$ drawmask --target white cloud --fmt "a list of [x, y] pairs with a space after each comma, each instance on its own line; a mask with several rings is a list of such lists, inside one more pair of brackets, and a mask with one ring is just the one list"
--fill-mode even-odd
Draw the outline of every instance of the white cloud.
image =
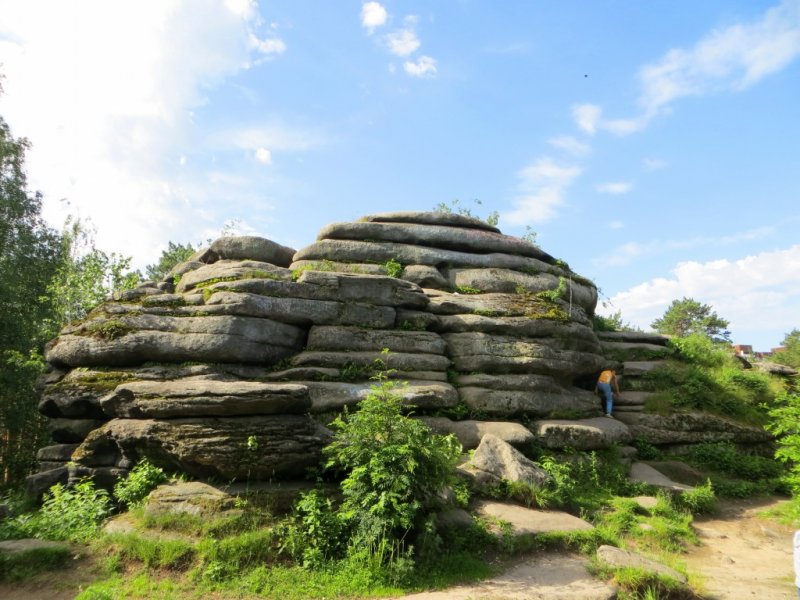
[[259, 147], [255, 152], [254, 156], [257, 161], [262, 164], [268, 165], [272, 164], [272, 156], [271, 152], [267, 149], [263, 147]]
[[372, 1], [363, 3], [361, 13], [361, 22], [363, 27], [367, 29], [368, 33], [371, 35], [375, 29], [382, 26], [386, 23], [388, 16], [386, 9], [378, 2]]
[[512, 225], [523, 225], [546, 221], [556, 216], [560, 207], [564, 204], [564, 192], [574, 179], [582, 172], [578, 166], [564, 166], [557, 164], [550, 158], [544, 157], [521, 170], [518, 175], [520, 179], [519, 187], [521, 194], [513, 200], [514, 210], [503, 214], [502, 219]]
[[430, 78], [435, 76], [437, 72], [436, 60], [428, 56], [420, 56], [416, 62], [408, 61], [404, 62], [404, 69], [407, 74], [415, 77]]
[[397, 56], [404, 57], [408, 56], [417, 50], [422, 45], [414, 31], [407, 29], [403, 29], [391, 33], [386, 36], [386, 41], [388, 49]]
[[598, 121], [589, 119], [584, 124], [576, 117], [581, 128], [591, 134], [597, 129], [607, 130], [617, 135], [627, 135], [644, 129], [653, 118], [668, 113], [676, 100], [690, 96], [699, 96], [722, 91], [741, 91], [757, 83], [765, 77], [783, 69], [800, 56], [800, 0], [786, 0], [769, 9], [756, 21], [714, 30], [698, 41], [693, 47], [671, 49], [657, 62], [643, 66], [638, 73], [640, 92], [638, 101], [641, 111], [639, 115], [631, 118]]
[[263, 55], [270, 57], [273, 55], [279, 55], [286, 51], [286, 44], [279, 38], [269, 38], [261, 40], [256, 35], [251, 35], [250, 42], [252, 47]]
[[641, 161], [646, 170], [653, 171], [660, 170], [667, 167], [668, 163], [664, 160], [652, 158], [645, 158]]
[[548, 143], [574, 156], [585, 156], [591, 152], [591, 146], [588, 144], [579, 140], [572, 136], [560, 136], [548, 140]]
[[750, 337], [773, 331], [775, 338], [797, 325], [797, 316], [800, 311], [800, 244], [786, 249], [767, 252], [737, 260], [722, 259], [704, 263], [684, 262], [676, 265], [670, 278], [656, 278], [611, 296], [612, 310], [622, 310], [624, 320], [647, 329], [651, 322], [663, 314], [671, 301], [686, 296], [711, 305], [718, 314], [731, 322], [731, 328], [736, 338], [745, 341]]
[[589, 104], [583, 104], [572, 106], [572, 114], [579, 128], [588, 134], [593, 135], [597, 129], [597, 124], [601, 115], [601, 108], [595, 105]]
[[598, 192], [608, 194], [619, 195], [627, 193], [631, 191], [633, 187], [633, 184], [629, 182], [610, 182], [596, 185], [595, 188]]
[[270, 209], [263, 198], [254, 198], [244, 189], [221, 189], [193, 182], [202, 149], [192, 110], [208, 101], [205, 94], [224, 79], [252, 65], [265, 51], [278, 52], [282, 45], [273, 39], [254, 45], [260, 25], [255, 3], [244, 0], [151, 2], [88, 0], [77, 4], [60, 2], [32, 3], [26, 0], [4, 0], [0, 25], [0, 53], [3, 57], [6, 93], [0, 99], [3, 115], [14, 128], [15, 135], [28, 137], [34, 143], [27, 160], [30, 186], [45, 193], [44, 215], [54, 225], [59, 227], [68, 211], [94, 220], [99, 248], [134, 255], [138, 264], [152, 261], [165, 239], [182, 239], [188, 231], [199, 231], [221, 211], [217, 200], [222, 193], [228, 200], [225, 210], [239, 202], [251, 202], [262, 211]]

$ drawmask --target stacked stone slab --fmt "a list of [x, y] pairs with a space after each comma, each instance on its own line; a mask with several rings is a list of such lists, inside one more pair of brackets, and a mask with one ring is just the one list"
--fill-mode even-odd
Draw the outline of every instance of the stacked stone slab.
[[600, 408], [592, 392], [574, 385], [597, 372], [604, 362], [603, 350], [589, 323], [597, 298], [595, 286], [537, 247], [468, 216], [437, 213], [386, 213], [324, 228], [317, 242], [297, 252], [259, 237], [222, 238], [172, 270], [164, 280], [119, 293], [80, 322], [69, 324], [45, 351], [50, 370], [44, 379], [40, 408], [52, 424], [54, 444], [40, 451], [41, 471], [28, 481], [34, 494], [57, 481], [89, 475], [108, 486], [141, 458], [197, 476], [227, 480], [296, 478], [315, 465], [331, 433], [324, 426], [332, 414], [365, 398], [377, 370], [408, 383], [400, 392], [417, 414], [435, 417], [447, 409], [483, 418], [462, 426], [439, 416], [436, 429], [457, 431], [474, 446], [477, 432], [495, 432], [518, 444], [536, 437], [520, 424], [548, 417], [594, 417]]

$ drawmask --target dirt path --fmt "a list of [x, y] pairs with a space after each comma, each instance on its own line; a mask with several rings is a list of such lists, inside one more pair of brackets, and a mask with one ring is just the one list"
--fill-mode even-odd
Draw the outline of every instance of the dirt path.
[[721, 503], [719, 513], [710, 518], [697, 519], [694, 524], [701, 544], [684, 557], [689, 572], [700, 576], [705, 597], [716, 600], [786, 600], [798, 598], [794, 583], [792, 548], [793, 528], [759, 516], [759, 514], [783, 502], [774, 498], [730, 501]]

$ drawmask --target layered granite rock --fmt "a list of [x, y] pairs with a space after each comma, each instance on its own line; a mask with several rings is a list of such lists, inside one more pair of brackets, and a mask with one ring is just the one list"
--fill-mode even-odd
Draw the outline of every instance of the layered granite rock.
[[[82, 321], [70, 324], [45, 350], [50, 370], [42, 382], [41, 412], [51, 419], [54, 443], [40, 452], [41, 472], [30, 481], [33, 493], [48, 482], [89, 475], [108, 485], [143, 457], [164, 468], [228, 481], [297, 478], [319, 463], [321, 450], [331, 437], [324, 424], [345, 407], [355, 407], [369, 392], [376, 373], [406, 384], [397, 388], [411, 412], [428, 422], [436, 432], [454, 432], [466, 447], [476, 448], [488, 433], [522, 449], [535, 445], [551, 448], [602, 448], [631, 439], [625, 422], [591, 421], [600, 414], [600, 403], [592, 390], [596, 373], [611, 361], [625, 362], [624, 377], [645, 373], [669, 355], [665, 337], [642, 334], [595, 334], [590, 322], [597, 302], [596, 286], [538, 247], [476, 219], [457, 214], [404, 212], [377, 214], [323, 228], [316, 242], [298, 251], [258, 237], [222, 238], [171, 270], [164, 280], [117, 293]], [[649, 435], [659, 426], [646, 419], [629, 421], [639, 435]], [[641, 412], [645, 399], [632, 397], [627, 405]], [[667, 423], [689, 442], [691, 429]]]

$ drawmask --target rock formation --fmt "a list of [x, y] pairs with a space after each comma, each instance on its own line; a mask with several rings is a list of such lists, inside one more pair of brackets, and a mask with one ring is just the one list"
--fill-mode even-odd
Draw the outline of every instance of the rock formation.
[[[597, 300], [596, 286], [536, 246], [503, 233], [481, 221], [453, 213], [381, 213], [324, 228], [315, 243], [298, 251], [255, 237], [223, 238], [176, 267], [162, 280], [116, 294], [82, 321], [68, 325], [45, 351], [50, 370], [42, 381], [41, 412], [50, 418], [55, 444], [39, 451], [42, 471], [28, 480], [34, 494], [55, 482], [90, 475], [107, 486], [143, 457], [164, 468], [225, 481], [297, 478], [317, 464], [331, 434], [325, 425], [341, 407], [355, 405], [367, 394], [376, 370], [408, 383], [400, 391], [408, 404], [437, 431], [456, 433], [465, 445], [475, 448], [487, 432], [512, 444], [598, 448], [631, 440], [624, 423], [600, 419], [600, 403], [592, 391], [595, 375], [608, 360], [652, 359], [666, 354], [665, 338], [640, 334], [625, 338], [595, 335], [590, 322]], [[635, 425], [648, 433], [657, 424], [645, 419]]]

